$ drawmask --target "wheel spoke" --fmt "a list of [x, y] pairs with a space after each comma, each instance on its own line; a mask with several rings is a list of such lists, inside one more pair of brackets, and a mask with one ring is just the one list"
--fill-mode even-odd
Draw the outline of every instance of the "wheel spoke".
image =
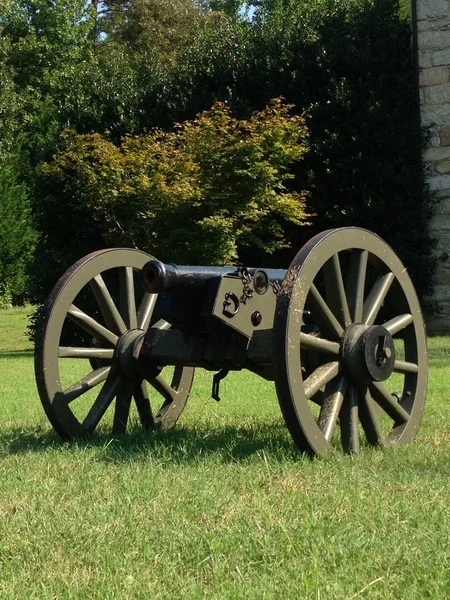
[[323, 401], [318, 420], [318, 425], [327, 441], [331, 440], [347, 388], [348, 384], [345, 378], [342, 376], [326, 385]]
[[358, 396], [356, 388], [354, 386], [350, 386], [347, 391], [340, 413], [341, 439], [343, 450], [347, 453], [355, 454], [359, 453], [360, 445], [359, 437], [358, 414]]
[[369, 326], [373, 325], [375, 320], [387, 294], [396, 276], [391, 272], [390, 272], [378, 278], [378, 279], [373, 286], [364, 303], [363, 310], [363, 322]]
[[112, 434], [120, 435], [125, 433], [128, 421], [133, 390], [135, 383], [132, 381], [128, 381], [118, 390], [115, 406]]
[[96, 369], [66, 389], [62, 394], [62, 398], [65, 403], [68, 404], [101, 383], [106, 380], [112, 367], [108, 366]]
[[400, 331], [404, 329], [413, 322], [413, 318], [411, 314], [404, 314], [396, 317], [390, 320], [382, 325], [387, 329], [391, 336], [393, 336]]
[[359, 417], [360, 421], [369, 444], [376, 446], [381, 446], [385, 444], [385, 442], [376, 413], [373, 401], [368, 390], [365, 394], [360, 391]]
[[323, 267], [326, 294], [328, 306], [336, 317], [341, 325], [346, 327], [351, 324], [351, 320], [347, 298], [345, 292], [341, 267], [338, 254], [334, 254], [330, 260]]
[[137, 326], [139, 329], [146, 330], [148, 329], [153, 311], [155, 305], [157, 300], [157, 294], [150, 294], [145, 292], [137, 312]]
[[87, 433], [93, 433], [102, 418], [123, 384], [123, 382], [119, 375], [111, 375], [111, 371], [109, 376], [96, 399], [90, 409], [82, 424]]
[[81, 327], [85, 331], [93, 337], [97, 339], [99, 338], [115, 346], [119, 337], [104, 327], [94, 319], [72, 304], [67, 313], [68, 318]]
[[312, 335], [301, 332], [300, 335], [300, 340], [301, 348], [305, 348], [311, 350], [322, 353], [329, 353], [334, 355], [338, 355], [340, 347], [338, 343], [329, 341]]
[[118, 334], [123, 334], [127, 329], [123, 320], [100, 273], [92, 279], [89, 284], [94, 294], [104, 319], [105, 319], [105, 323], [108, 328]]
[[171, 387], [163, 378], [160, 374], [154, 378], [148, 380], [148, 382], [156, 391], [162, 395], [167, 402], [171, 402], [175, 400], [177, 395], [176, 390]]
[[133, 269], [130, 267], [122, 267], [120, 270], [120, 312], [126, 324], [127, 324], [131, 330], [137, 327], [137, 322], [136, 305], [134, 287], [134, 280]]
[[194, 367], [183, 367], [179, 365], [175, 367], [172, 379], [171, 386], [178, 394], [189, 394], [189, 390], [183, 382], [184, 374], [191, 372], [191, 377], [193, 377], [194, 371]]
[[151, 327], [160, 330], [167, 330], [171, 328], [171, 324], [167, 321], [164, 319], [160, 319]]
[[59, 358], [70, 358], [93, 359], [101, 359], [112, 360], [114, 353], [114, 349], [110, 348], [108, 349], [104, 348], [72, 347], [59, 347], [58, 354]]
[[407, 362], [399, 360], [395, 360], [394, 365], [394, 372], [403, 373], [417, 373], [419, 372], [419, 368], [417, 364], [409, 362]]
[[338, 375], [340, 366], [338, 361], [334, 361], [323, 365], [322, 365], [313, 371], [304, 382], [304, 390], [305, 396], [309, 399], [313, 396], [323, 387]]
[[355, 251], [351, 253], [349, 273], [347, 282], [346, 291], [351, 316], [353, 322], [358, 323], [362, 322], [364, 295], [368, 256], [368, 252], [367, 249], [362, 251]]
[[394, 421], [395, 425], [400, 425], [406, 423], [409, 419], [409, 415], [407, 412], [390, 393], [383, 383], [373, 382], [369, 385], [370, 395], [379, 405]]
[[145, 430], [153, 429], [155, 425], [150, 403], [148, 393], [147, 387], [146, 383], [143, 381], [135, 386], [134, 397], [136, 405], [139, 415], [142, 426]]
[[334, 315], [326, 303], [316, 286], [312, 283], [307, 301], [307, 307], [311, 312], [315, 323], [326, 338], [340, 339], [343, 332], [343, 328]]

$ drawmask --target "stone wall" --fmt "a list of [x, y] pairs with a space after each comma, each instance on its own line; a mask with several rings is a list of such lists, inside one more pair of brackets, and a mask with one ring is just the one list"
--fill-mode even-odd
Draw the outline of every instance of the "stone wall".
[[430, 138], [423, 154], [428, 183], [436, 198], [435, 214], [430, 223], [431, 233], [437, 241], [437, 255], [438, 261], [434, 290], [434, 298], [437, 310], [427, 318], [428, 332], [433, 333], [450, 333], [450, 0], [416, 0], [418, 61], [419, 66], [421, 117], [422, 125], [430, 129]]

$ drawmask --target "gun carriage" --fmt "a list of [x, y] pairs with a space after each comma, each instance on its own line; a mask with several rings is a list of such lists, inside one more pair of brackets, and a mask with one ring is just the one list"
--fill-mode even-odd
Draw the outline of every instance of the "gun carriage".
[[[143, 429], [170, 428], [178, 421], [188, 399], [196, 366], [214, 371], [212, 396], [218, 401], [220, 381], [229, 371], [247, 369], [274, 382], [284, 420], [299, 450], [313, 454], [324, 454], [337, 447], [348, 453], [358, 453], [361, 442], [376, 445], [408, 443], [414, 439], [423, 413], [427, 383], [427, 358], [425, 330], [419, 303], [407, 271], [392, 249], [376, 235], [358, 227], [328, 230], [312, 238], [297, 254], [287, 270], [226, 267], [186, 267], [164, 264], [135, 249], [111, 249], [95, 252], [81, 259], [60, 278], [47, 301], [37, 335], [35, 361], [37, 385], [43, 406], [55, 430], [66, 440], [91, 433], [108, 420], [115, 435], [126, 431], [133, 402]], [[77, 370], [66, 368], [74, 358]]]

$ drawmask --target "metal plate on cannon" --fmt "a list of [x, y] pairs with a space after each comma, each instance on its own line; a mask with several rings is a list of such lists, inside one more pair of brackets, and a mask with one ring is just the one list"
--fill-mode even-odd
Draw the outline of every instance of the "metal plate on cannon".
[[248, 284], [244, 284], [240, 277], [230, 276], [223, 276], [219, 286], [213, 308], [212, 314], [226, 324], [251, 339], [254, 331], [259, 330], [272, 329], [273, 325], [277, 297], [273, 286], [269, 285], [264, 293], [255, 292], [253, 280]]

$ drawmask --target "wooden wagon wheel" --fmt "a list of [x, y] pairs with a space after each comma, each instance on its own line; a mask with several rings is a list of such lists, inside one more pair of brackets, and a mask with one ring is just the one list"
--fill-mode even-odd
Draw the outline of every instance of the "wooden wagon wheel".
[[[425, 329], [417, 296], [406, 270], [391, 248], [376, 235], [360, 228], [344, 228], [326, 231], [312, 238], [298, 253], [288, 269], [279, 294], [274, 324], [274, 349], [275, 382], [281, 409], [288, 428], [299, 450], [314, 454], [325, 454], [340, 444], [345, 452], [355, 453], [359, 451], [361, 437], [373, 446], [388, 443], [408, 443], [414, 439], [422, 417], [427, 387], [427, 354]], [[304, 310], [309, 312], [320, 333], [313, 336], [308, 333], [303, 320]], [[302, 360], [309, 351], [320, 358], [313, 371], [302, 368]]]
[[[145, 372], [141, 372], [134, 353], [151, 322], [157, 295], [143, 292], [138, 272], [151, 257], [146, 253], [132, 249], [109, 249], [92, 253], [78, 261], [58, 281], [45, 305], [37, 336], [35, 350], [35, 369], [38, 391], [47, 416], [57, 432], [65, 439], [93, 433], [101, 422], [110, 425], [115, 435], [126, 431], [133, 399], [143, 429], [172, 427], [181, 415], [189, 395], [195, 369], [176, 367], [167, 377], [160, 366], [146, 365]], [[171, 326], [162, 320], [151, 326], [165, 329]], [[150, 405], [160, 399], [155, 412]], [[152, 389], [149, 395], [147, 382]]]

